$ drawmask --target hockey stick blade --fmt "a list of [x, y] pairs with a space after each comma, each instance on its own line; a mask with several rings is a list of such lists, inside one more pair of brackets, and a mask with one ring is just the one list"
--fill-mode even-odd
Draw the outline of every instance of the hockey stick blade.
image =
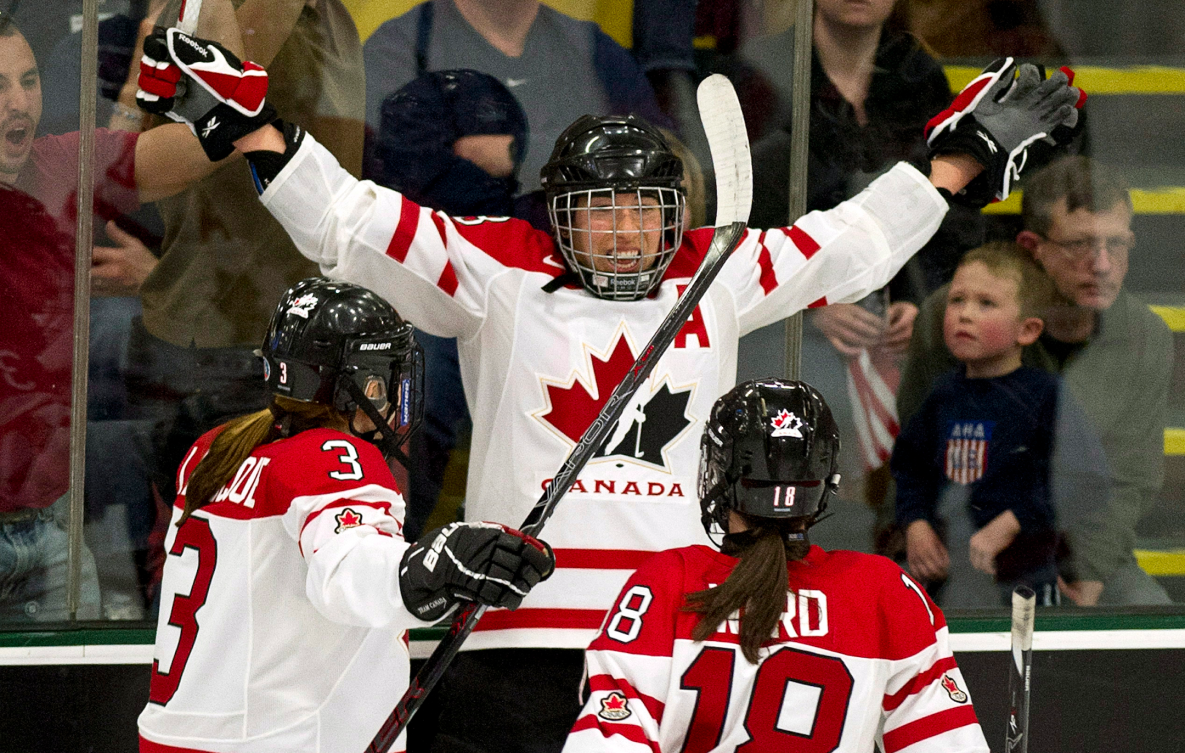
[[719, 74], [714, 74], [705, 79], [697, 89], [697, 103], [711, 153], [715, 176], [717, 205], [715, 227], [720, 228], [735, 223], [747, 223], [752, 203], [752, 174], [750, 148], [741, 110], [734, 88], [727, 78]]
[[180, 31], [189, 36], [195, 35], [202, 4], [202, 0], [182, 0], [177, 27]]
[[1030, 588], [1021, 584], [1012, 593], [1012, 613], [1011, 646], [1009, 670], [1009, 713], [1005, 744], [1005, 753], [1027, 753], [1029, 740], [1029, 715], [1032, 648], [1035, 620], [1035, 592]]
[[[729, 176], [725, 182], [717, 181], [717, 206], [727, 208], [724, 213], [718, 210], [718, 219], [708, 251], [688, 286], [568, 456], [520, 527], [523, 532], [537, 536], [557, 505], [592, 455], [605, 441], [629, 402], [672, 342], [744, 235], [752, 198], [752, 169], [743, 117], [732, 85], [724, 76], [712, 75], [701, 84], [698, 99], [716, 174]], [[486, 609], [485, 605], [467, 603], [454, 617], [449, 630], [414, 678], [409, 687], [367, 748], [365, 753], [386, 753], [440, 678]]]

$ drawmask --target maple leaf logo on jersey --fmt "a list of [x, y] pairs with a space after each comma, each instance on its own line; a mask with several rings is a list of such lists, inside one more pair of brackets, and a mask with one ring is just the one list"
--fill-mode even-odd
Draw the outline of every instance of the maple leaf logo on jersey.
[[612, 691], [600, 701], [601, 705], [601, 709], [597, 714], [602, 718], [611, 721], [618, 721], [623, 720], [631, 716], [632, 714], [627, 705], [627, 701], [624, 695], [618, 691]]
[[[675, 390], [665, 378], [660, 388], [646, 395], [646, 383], [632, 399], [606, 441], [593, 455], [598, 458], [623, 457], [665, 469], [663, 451], [691, 425], [692, 421], [685, 413], [691, 397], [691, 387]], [[537, 417], [573, 443], [577, 443], [633, 364], [635, 357], [623, 332], [619, 332], [612, 349], [606, 358], [592, 351], [591, 360], [593, 384], [590, 391], [574, 373], [565, 384], [543, 380], [550, 407]]]
[[360, 514], [350, 508], [345, 508], [342, 512], [334, 517], [338, 524], [333, 533], [340, 533], [344, 530], [362, 525], [362, 518]]
[[946, 691], [952, 700], [958, 703], [965, 703], [968, 699], [967, 694], [961, 690], [956, 681], [952, 678], [948, 674], [944, 673], [940, 680], [942, 686]]
[[786, 436], [799, 438], [803, 438], [801, 428], [805, 425], [803, 421], [793, 413], [781, 408], [778, 414], [771, 421], [773, 429], [771, 433], [771, 437], [782, 437]]
[[288, 309], [287, 313], [308, 319], [310, 311], [316, 306], [319, 300], [314, 294], [307, 294], [296, 299]]

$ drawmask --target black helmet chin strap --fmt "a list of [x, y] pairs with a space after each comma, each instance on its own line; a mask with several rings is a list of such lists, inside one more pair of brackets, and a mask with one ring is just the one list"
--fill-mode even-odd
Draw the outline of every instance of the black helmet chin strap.
[[369, 418], [376, 428], [372, 431], [362, 432], [357, 430], [354, 425], [354, 414], [347, 416], [350, 433], [378, 447], [384, 458], [393, 457], [406, 468], [411, 468], [411, 460], [402, 450], [397, 433], [391, 430], [384, 417], [380, 414], [360, 387], [348, 375], [342, 375], [348, 392], [358, 408]]

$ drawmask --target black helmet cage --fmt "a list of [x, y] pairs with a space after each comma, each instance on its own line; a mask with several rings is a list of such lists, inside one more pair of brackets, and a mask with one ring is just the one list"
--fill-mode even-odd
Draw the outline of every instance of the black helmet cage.
[[[570, 268], [580, 277], [582, 285], [596, 296], [611, 300], [636, 300], [644, 297], [657, 287], [681, 243], [684, 229], [686, 200], [682, 188], [683, 165], [659, 132], [639, 117], [598, 117], [586, 115], [576, 121], [559, 138], [549, 161], [540, 173], [547, 196], [548, 211], [558, 244]], [[659, 233], [659, 251], [653, 264], [644, 269], [648, 234]], [[597, 252], [597, 235], [613, 238], [607, 251]], [[588, 253], [577, 251], [575, 240], [578, 234], [586, 235]], [[621, 225], [632, 217], [629, 227]]]
[[[817, 390], [802, 382], [771, 379], [743, 383], [722, 397], [714, 405], [702, 438], [699, 486], [702, 524], [710, 537], [719, 544], [727, 532], [730, 510], [758, 519], [803, 519], [808, 528], [821, 516], [839, 485], [838, 461], [839, 449], [838, 428], [827, 405]], [[806, 534], [790, 533], [788, 539], [804, 540]]]
[[[400, 447], [419, 427], [423, 419], [424, 354], [414, 337], [413, 325], [403, 321], [389, 304], [370, 291], [357, 286], [316, 278], [300, 282], [288, 291], [277, 308], [259, 354], [264, 360], [264, 373], [270, 393], [297, 400], [330, 405], [346, 416], [353, 434], [378, 446], [385, 456], [394, 456], [408, 463]], [[377, 428], [363, 432], [353, 424], [359, 408]]]

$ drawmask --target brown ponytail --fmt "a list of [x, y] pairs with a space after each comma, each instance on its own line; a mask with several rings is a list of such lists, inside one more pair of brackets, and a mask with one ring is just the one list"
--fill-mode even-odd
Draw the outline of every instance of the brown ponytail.
[[[788, 522], [750, 519], [750, 530], [740, 535], [747, 543], [741, 544], [738, 551], [729, 551], [731, 542], [726, 542], [725, 552], [739, 557], [739, 561], [723, 584], [687, 595], [685, 610], [703, 615], [691, 633], [694, 640], [704, 641], [717, 631], [721, 624], [737, 611], [742, 610], [739, 636], [742, 653], [751, 664], [758, 664], [760, 647], [770, 640], [785, 609], [788, 590], [787, 561], [802, 559], [810, 545], [805, 541], [787, 542]], [[804, 527], [800, 521], [792, 521], [798, 529]]]
[[217, 492], [231, 480], [238, 469], [257, 447], [281, 438], [281, 425], [287, 421], [293, 428], [289, 435], [305, 429], [327, 426], [338, 427], [346, 421], [341, 413], [329, 405], [304, 402], [274, 395], [268, 409], [238, 417], [228, 422], [211, 444], [209, 450], [194, 470], [186, 484], [185, 507], [177, 525], [183, 524], [193, 512], [208, 504]]

